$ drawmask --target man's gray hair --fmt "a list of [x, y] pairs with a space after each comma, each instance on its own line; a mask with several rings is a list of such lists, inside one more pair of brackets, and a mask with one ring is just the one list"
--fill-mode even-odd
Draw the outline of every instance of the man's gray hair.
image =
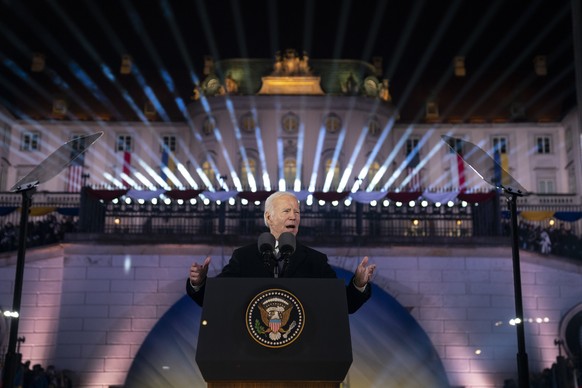
[[275, 199], [285, 196], [288, 196], [293, 198], [298, 201], [296, 195], [291, 192], [279, 191], [272, 194], [266, 199], [265, 204], [264, 217], [264, 221], [266, 226], [269, 227], [267, 220], [267, 213], [271, 214], [271, 216], [274, 212], [274, 208], [273, 203]]

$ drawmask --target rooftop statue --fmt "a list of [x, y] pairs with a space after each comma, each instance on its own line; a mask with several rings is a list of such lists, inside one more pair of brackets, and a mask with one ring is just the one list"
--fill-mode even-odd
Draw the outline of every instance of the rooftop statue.
[[284, 55], [282, 56], [279, 50], [275, 55], [274, 72], [273, 70], [272, 76], [311, 76], [311, 70], [309, 67], [309, 59], [308, 55], [305, 51], [302, 57], [300, 58], [296, 50], [292, 49], [286, 49]]

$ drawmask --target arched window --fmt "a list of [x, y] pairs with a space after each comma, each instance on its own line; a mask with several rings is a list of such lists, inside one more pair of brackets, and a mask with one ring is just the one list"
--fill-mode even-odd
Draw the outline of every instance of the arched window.
[[248, 112], [241, 117], [240, 122], [240, 126], [243, 132], [246, 133], [254, 133], [256, 125], [255, 119], [252, 113]]
[[241, 168], [240, 172], [241, 182], [244, 189], [246, 189], [250, 188], [250, 185], [248, 177], [249, 173], [256, 179], [257, 175], [256, 167], [257, 163], [255, 159], [251, 158], [248, 158], [248, 171], [247, 169], [247, 165], [241, 161]]
[[380, 168], [380, 164], [376, 161], [374, 161], [370, 166], [367, 175], [367, 183], [369, 183], [374, 179]]
[[369, 119], [368, 124], [368, 131], [369, 135], [373, 137], [377, 137], [379, 135], [380, 131], [380, 124], [376, 117], [373, 117]]
[[[334, 168], [333, 169], [333, 178], [331, 184], [331, 188], [334, 189], [338, 187], [339, 186], [340, 176], [340, 170], [339, 163], [336, 163]], [[325, 180], [323, 181], [327, 181], [327, 178], [332, 166], [332, 159], [330, 158], [325, 160]]]
[[204, 173], [208, 178], [212, 185], [215, 181], [215, 173], [210, 162], [208, 161], [204, 161], [202, 164], [202, 169]]
[[334, 113], [331, 113], [325, 117], [324, 123], [326, 131], [330, 134], [334, 134], [338, 132], [341, 128], [342, 123], [341, 119], [338, 115]]
[[204, 121], [202, 126], [203, 134], [207, 136], [212, 134], [216, 126], [216, 121], [213, 117], [209, 116], [207, 116]]
[[288, 113], [282, 117], [282, 127], [285, 133], [297, 133], [299, 126], [299, 118], [296, 114], [292, 113]]
[[296, 177], [297, 171], [297, 164], [295, 159], [293, 158], [286, 158], [284, 164], [284, 179], [288, 188], [293, 186]]

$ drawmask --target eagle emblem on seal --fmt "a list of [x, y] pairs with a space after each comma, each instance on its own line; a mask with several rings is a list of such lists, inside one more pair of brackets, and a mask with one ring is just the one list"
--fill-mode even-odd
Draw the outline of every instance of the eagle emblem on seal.
[[263, 345], [269, 347], [280, 347], [288, 345], [297, 339], [303, 328], [305, 318], [302, 305], [296, 297], [289, 292], [284, 290], [275, 289], [261, 292], [249, 303], [247, 310], [247, 328], [254, 340]]

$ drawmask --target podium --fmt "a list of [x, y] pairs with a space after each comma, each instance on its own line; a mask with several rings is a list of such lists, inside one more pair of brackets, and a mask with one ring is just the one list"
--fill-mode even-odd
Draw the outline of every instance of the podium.
[[345, 377], [352, 362], [352, 354], [345, 286], [344, 280], [337, 279], [246, 278], [207, 278], [196, 355], [196, 360], [203, 377], [210, 388], [234, 387], [338, 387]]

